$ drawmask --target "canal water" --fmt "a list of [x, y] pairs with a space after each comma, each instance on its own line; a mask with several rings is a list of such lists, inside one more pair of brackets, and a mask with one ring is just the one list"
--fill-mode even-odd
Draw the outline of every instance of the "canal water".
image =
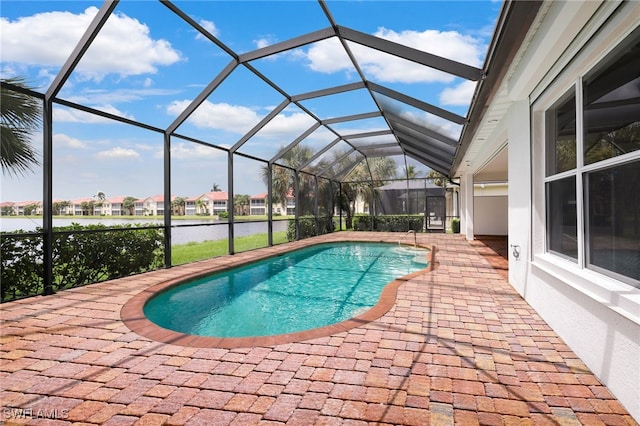
[[[172, 220], [172, 244], [185, 244], [191, 242], [200, 242], [208, 240], [215, 240], [228, 238], [229, 227], [227, 223], [213, 220], [185, 220]], [[141, 218], [129, 219], [97, 218], [85, 219], [77, 217], [71, 218], [53, 218], [53, 227], [70, 226], [73, 222], [81, 225], [102, 224], [108, 227], [121, 224], [142, 224], [154, 226], [161, 226], [165, 223], [160, 219], [147, 219]], [[10, 232], [20, 230], [31, 232], [42, 226], [42, 221], [35, 218], [25, 217], [0, 217], [0, 232]], [[267, 222], [245, 222], [234, 224], [234, 233], [236, 237], [257, 234], [266, 234], [268, 230]], [[273, 222], [273, 232], [286, 231], [288, 220], [278, 220]]]

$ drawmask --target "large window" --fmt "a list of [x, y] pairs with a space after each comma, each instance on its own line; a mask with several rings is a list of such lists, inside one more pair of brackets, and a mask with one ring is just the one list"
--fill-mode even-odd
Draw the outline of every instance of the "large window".
[[581, 79], [574, 88], [546, 112], [546, 175], [545, 179], [547, 250], [576, 262], [582, 267], [588, 268], [640, 287], [640, 183], [640, 42], [636, 39]]
[[549, 250], [577, 261], [578, 255], [577, 232], [576, 189], [576, 179], [574, 175], [566, 178], [551, 181], [546, 184], [547, 202], [547, 215], [548, 231], [547, 238]]

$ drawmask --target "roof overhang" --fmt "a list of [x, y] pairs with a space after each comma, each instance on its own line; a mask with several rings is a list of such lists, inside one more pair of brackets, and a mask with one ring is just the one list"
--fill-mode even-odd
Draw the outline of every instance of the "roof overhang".
[[520, 48], [536, 17], [543, 1], [526, 1], [506, 0], [500, 13], [493, 38], [485, 62], [484, 71], [485, 77], [477, 86], [471, 105], [467, 122], [463, 128], [456, 154], [448, 171], [447, 175], [451, 177], [455, 176], [479, 128], [485, 119], [486, 114], [502, 83], [512, 62]]

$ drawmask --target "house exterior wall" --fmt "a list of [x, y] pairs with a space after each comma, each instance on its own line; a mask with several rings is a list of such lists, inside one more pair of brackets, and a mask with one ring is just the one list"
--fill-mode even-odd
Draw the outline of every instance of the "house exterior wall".
[[509, 245], [509, 278], [512, 285], [614, 394], [636, 419], [640, 419], [640, 293], [638, 288], [589, 269], [579, 267], [576, 263], [549, 252], [546, 248], [544, 142], [544, 112], [564, 93], [637, 28], [640, 6], [639, 2], [554, 2], [546, 11], [546, 15], [509, 82], [511, 105], [505, 117], [509, 147]]
[[508, 195], [507, 197], [508, 185], [505, 183], [474, 184], [474, 217], [473, 222], [475, 235], [485, 235], [504, 236], [508, 235], [508, 225], [509, 221], [508, 206]]
[[492, 195], [494, 196], [474, 196], [474, 233], [477, 235], [490, 235], [503, 236], [508, 234], [508, 196]]

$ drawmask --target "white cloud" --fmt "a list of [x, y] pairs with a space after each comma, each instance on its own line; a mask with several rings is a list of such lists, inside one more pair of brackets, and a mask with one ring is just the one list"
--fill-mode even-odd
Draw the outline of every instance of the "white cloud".
[[125, 102], [133, 102], [141, 100], [154, 96], [164, 96], [177, 94], [180, 91], [171, 89], [160, 89], [146, 88], [144, 89], [123, 89], [101, 90], [87, 90], [67, 96], [66, 99], [79, 104], [91, 106], [97, 105], [114, 104]]
[[[180, 53], [172, 47], [168, 41], [161, 39], [155, 40], [150, 37], [149, 28], [144, 24], [121, 13], [117, 13], [110, 16], [104, 27], [78, 65], [76, 70], [86, 79], [100, 80], [110, 73], [126, 76], [157, 72], [157, 66], [170, 65], [182, 59]], [[41, 13], [11, 21], [5, 18], [0, 18], [0, 39], [3, 61], [43, 67], [58, 67], [62, 65], [74, 48], [98, 10], [96, 7], [89, 7], [82, 13], [76, 14], [58, 11]]]
[[[55, 122], [67, 122], [93, 124], [112, 124], [113, 121], [98, 115], [88, 113], [83, 111], [70, 108], [55, 107], [53, 111], [53, 117]], [[131, 115], [124, 113], [113, 106], [108, 104], [106, 105], [93, 106], [94, 108], [117, 116], [134, 120], [136, 119]]]
[[[219, 37], [219, 29], [215, 26], [214, 22], [206, 20], [200, 20], [199, 23], [202, 27], [208, 31], [209, 33], [215, 37]], [[197, 36], [196, 34], [196, 39], [201, 40], [208, 40], [208, 38], [198, 32]]]
[[426, 30], [422, 32], [414, 31], [403, 31], [399, 33], [392, 30], [388, 30], [380, 27], [374, 35], [378, 37], [398, 43], [439, 56], [473, 66], [481, 66], [482, 62], [481, 57], [483, 52], [481, 49], [482, 45], [480, 41], [470, 36], [466, 36], [454, 31]]
[[[380, 27], [374, 36], [473, 66], [480, 66], [482, 62], [483, 47], [480, 40], [451, 31], [426, 30], [422, 32], [414, 31], [406, 31], [398, 32]], [[452, 75], [405, 60], [352, 42], [348, 42], [365, 75], [380, 82], [397, 82], [410, 83], [433, 82], [449, 82], [455, 79]], [[307, 50], [306, 55], [310, 68], [319, 72], [332, 73], [342, 71], [352, 72], [353, 66], [336, 38], [317, 43]]]
[[477, 83], [473, 81], [464, 81], [455, 87], [453, 87], [444, 89], [439, 96], [442, 105], [463, 106], [468, 106], [472, 99]]
[[[241, 135], [245, 134], [258, 123], [263, 117], [253, 109], [247, 107], [222, 103], [215, 104], [205, 100], [187, 121], [200, 128], [209, 128], [218, 129]], [[259, 137], [273, 139], [288, 138], [292, 140], [308, 129], [315, 121], [305, 113], [298, 113], [286, 114], [280, 113], [258, 132]], [[167, 112], [172, 115], [177, 116], [189, 105], [190, 101], [173, 101], [167, 108]]]
[[182, 160], [189, 159], [195, 159], [199, 160], [226, 157], [226, 152], [218, 149], [208, 147], [204, 145], [180, 142], [176, 143], [171, 143], [171, 155], [172, 159], [178, 159]]
[[277, 41], [274, 37], [270, 36], [266, 36], [252, 41], [258, 50], [259, 48], [263, 48], [271, 45], [277, 42]]
[[84, 149], [87, 147], [86, 143], [78, 139], [67, 136], [69, 135], [59, 133], [53, 135], [53, 142], [54, 146], [59, 147], [66, 147], [76, 149]]
[[122, 148], [120, 147], [116, 147], [106, 151], [97, 152], [96, 157], [102, 159], [129, 159], [136, 158], [140, 157], [139, 153], [132, 149]]
[[270, 44], [268, 40], [264, 38], [260, 38], [262, 39], [254, 40], [254, 43], [258, 49], [269, 46]]
[[305, 113], [293, 113], [288, 115], [284, 115], [281, 113], [272, 120], [258, 133], [259, 136], [264, 138], [284, 140], [285, 141], [290, 142], [307, 130], [308, 130], [315, 121]]
[[[337, 37], [314, 43], [306, 52], [306, 58], [309, 62], [309, 67], [315, 71], [327, 73], [331, 73], [353, 69], [352, 63], [343, 48]], [[299, 55], [302, 50], [298, 50]]]
[[[188, 121], [196, 126], [200, 128], [213, 128], [220, 129], [239, 134], [244, 134], [254, 126], [260, 119], [256, 112], [250, 108], [224, 103], [215, 104], [209, 101], [204, 101], [190, 117]], [[185, 100], [181, 101], [174, 101], [168, 106], [167, 111], [169, 114], [177, 116], [190, 105], [190, 101]]]

